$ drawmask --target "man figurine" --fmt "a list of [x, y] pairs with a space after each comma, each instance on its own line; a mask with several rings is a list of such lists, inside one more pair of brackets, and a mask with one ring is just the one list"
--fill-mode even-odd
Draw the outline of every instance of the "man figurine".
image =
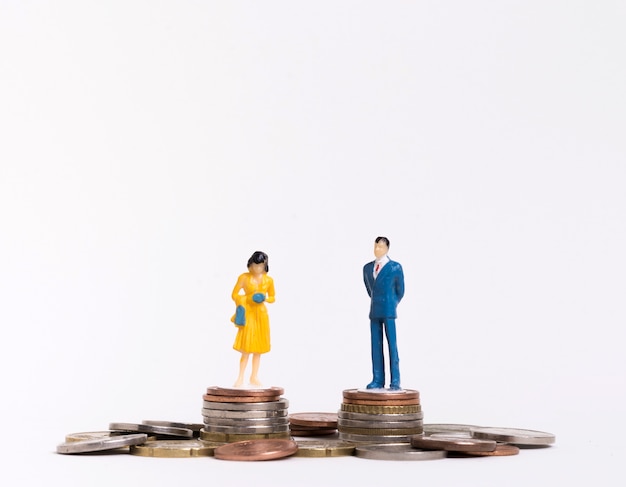
[[387, 339], [389, 354], [391, 380], [390, 385], [390, 390], [400, 390], [399, 358], [396, 340], [396, 333], [395, 320], [397, 316], [396, 309], [404, 294], [404, 279], [402, 267], [399, 263], [391, 260], [387, 255], [390, 243], [386, 237], [378, 236], [375, 241], [374, 252], [376, 259], [366, 264], [363, 269], [363, 276], [366, 289], [371, 299], [370, 313], [369, 313], [371, 332], [371, 349], [373, 376], [372, 382], [367, 385], [367, 389], [385, 388], [385, 368], [383, 352], [383, 329]]

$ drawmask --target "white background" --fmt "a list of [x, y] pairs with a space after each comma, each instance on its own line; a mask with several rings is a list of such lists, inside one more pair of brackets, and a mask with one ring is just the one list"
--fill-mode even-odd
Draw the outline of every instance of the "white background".
[[[293, 1], [0, 1], [0, 306], [2, 361], [3, 474], [12, 484], [107, 485], [305, 485], [563, 485], [568, 484], [623, 485], [625, 380], [624, 339], [626, 167], [626, 7], [622, 1]], [[203, 391], [210, 385], [230, 386], [238, 373], [230, 292], [252, 251], [267, 251], [278, 297], [270, 307], [273, 350], [262, 358], [261, 377], [266, 385], [283, 387], [292, 412], [338, 410], [344, 389], [364, 386], [370, 379], [368, 304], [360, 268], [373, 257], [373, 239], [380, 234], [391, 238], [390, 256], [404, 265], [407, 291], [397, 318], [403, 387], [420, 390], [426, 423], [446, 422], [535, 429], [556, 434], [555, 446], [505, 458], [451, 459], [429, 462], [382, 462], [351, 457], [326, 459], [293, 458], [276, 462], [236, 463], [207, 458], [174, 460], [124, 456], [62, 456], [54, 451], [68, 433], [105, 430], [110, 422], [139, 422], [146, 419], [199, 422]]]

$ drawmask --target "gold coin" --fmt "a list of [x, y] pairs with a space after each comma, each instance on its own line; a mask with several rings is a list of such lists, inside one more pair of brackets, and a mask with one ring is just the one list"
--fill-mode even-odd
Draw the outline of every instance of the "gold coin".
[[186, 440], [171, 440], [149, 441], [141, 445], [133, 446], [130, 449], [130, 454], [134, 455], [150, 457], [173, 458], [201, 457], [208, 456], [212, 456], [215, 449], [225, 443], [209, 442], [194, 439]]
[[380, 406], [397, 406], [418, 405], [420, 404], [419, 399], [401, 399], [399, 398], [395, 399], [391, 398], [378, 400], [379, 399], [364, 399], [348, 398], [343, 398], [343, 404], [367, 405]]
[[211, 432], [202, 429], [200, 432], [200, 439], [204, 441], [208, 441], [225, 443], [229, 443], [247, 440], [268, 439], [290, 439], [291, 435], [289, 431], [285, 432], [277, 433], [253, 434], [239, 434], [233, 433]]
[[354, 443], [347, 442], [340, 440], [296, 440], [298, 446], [298, 450], [295, 456], [306, 457], [331, 457], [348, 456], [353, 455], [356, 447]]
[[408, 414], [421, 412], [421, 405], [390, 406], [386, 405], [369, 405], [351, 404], [341, 403], [341, 411], [370, 414]]

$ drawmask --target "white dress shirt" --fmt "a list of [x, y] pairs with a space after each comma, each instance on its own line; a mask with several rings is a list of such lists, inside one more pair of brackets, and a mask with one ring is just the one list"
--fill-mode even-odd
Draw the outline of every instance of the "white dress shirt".
[[387, 255], [385, 255], [379, 259], [376, 259], [374, 265], [373, 275], [375, 279], [376, 279], [379, 273], [386, 263], [388, 263], [390, 259]]

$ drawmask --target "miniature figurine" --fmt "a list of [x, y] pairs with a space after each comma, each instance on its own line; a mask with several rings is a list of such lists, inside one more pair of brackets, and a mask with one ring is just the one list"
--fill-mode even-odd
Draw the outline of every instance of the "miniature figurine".
[[248, 272], [241, 274], [232, 292], [232, 297], [236, 305], [236, 311], [231, 320], [238, 328], [233, 348], [241, 353], [238, 377], [234, 385], [238, 387], [243, 385], [245, 372], [250, 354], [252, 354], [252, 368], [250, 378], [250, 384], [257, 387], [261, 385], [258, 376], [261, 354], [270, 352], [270, 330], [269, 319], [265, 303], [273, 303], [275, 299], [274, 283], [272, 278], [266, 274], [269, 270], [268, 255], [260, 251], [255, 251], [249, 259], [247, 264]]
[[385, 382], [385, 368], [383, 352], [383, 329], [387, 339], [389, 355], [391, 381], [390, 390], [401, 390], [400, 382], [399, 359], [396, 337], [395, 320], [397, 316], [396, 309], [404, 294], [404, 279], [402, 267], [399, 263], [391, 260], [387, 255], [390, 243], [386, 237], [378, 236], [375, 241], [374, 252], [376, 259], [366, 264], [363, 269], [363, 276], [366, 289], [371, 299], [370, 313], [371, 349], [373, 376], [372, 382], [367, 385], [367, 389], [375, 389], [384, 388]]

